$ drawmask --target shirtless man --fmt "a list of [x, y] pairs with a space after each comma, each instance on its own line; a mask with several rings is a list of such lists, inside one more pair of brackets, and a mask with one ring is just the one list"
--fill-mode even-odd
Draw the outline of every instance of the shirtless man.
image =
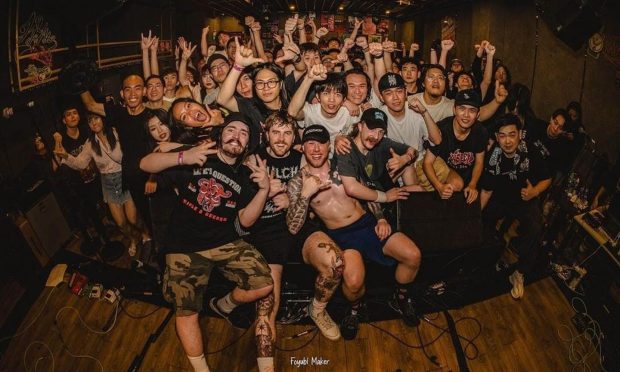
[[340, 328], [342, 336], [346, 339], [353, 339], [357, 332], [359, 321], [358, 311], [364, 291], [364, 281], [365, 271], [363, 259], [368, 259], [384, 265], [396, 265], [395, 276], [398, 288], [389, 306], [401, 314], [406, 324], [412, 326], [419, 324], [419, 320], [408, 292], [409, 287], [414, 280], [420, 265], [420, 251], [410, 239], [400, 232], [392, 233], [389, 223], [384, 219], [376, 205], [372, 203], [374, 216], [366, 211], [358, 200], [348, 196], [337, 173], [331, 170], [328, 160], [330, 137], [327, 129], [319, 125], [313, 125], [306, 128], [302, 139], [303, 151], [307, 163], [288, 184], [289, 208], [287, 214], [287, 223], [290, 233], [297, 234], [305, 222], [309, 207], [320, 217], [327, 229], [327, 233], [344, 251], [343, 255], [346, 269], [343, 274], [342, 290], [345, 296], [352, 304], [352, 311], [342, 322]]

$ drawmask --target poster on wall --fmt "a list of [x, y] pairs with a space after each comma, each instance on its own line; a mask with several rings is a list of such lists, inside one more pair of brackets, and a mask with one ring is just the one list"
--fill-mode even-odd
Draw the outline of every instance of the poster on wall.
[[377, 33], [377, 27], [374, 21], [372, 16], [365, 16], [362, 25], [362, 34], [365, 35], [372, 35]]
[[56, 80], [58, 77], [60, 62], [57, 57], [58, 53], [67, 48], [59, 48], [58, 29], [56, 25], [50, 23], [47, 18], [33, 11], [26, 14], [21, 14], [18, 19], [18, 23], [15, 28], [17, 33], [17, 44], [15, 49], [14, 58], [16, 69], [16, 85], [20, 91], [50, 82]]
[[[107, 12], [104, 18], [93, 4], [92, 23], [87, 19], [69, 23], [65, 18], [66, 14], [52, 11], [53, 3], [12, 0], [9, 7], [11, 11], [8, 18], [10, 59], [9, 72], [13, 91], [20, 92], [39, 87], [58, 80], [63, 67], [78, 59], [94, 61], [99, 69], [132, 64], [141, 62], [140, 39], [138, 32], [132, 40], [118, 40], [118, 33], [111, 27], [106, 27], [106, 19], [112, 19]], [[171, 55], [174, 48], [171, 37], [171, 31], [168, 27], [166, 37], [159, 35], [158, 52], [160, 56]], [[164, 10], [159, 18], [163, 20], [163, 25], [170, 24], [172, 13]], [[109, 36], [104, 40], [106, 32]]]

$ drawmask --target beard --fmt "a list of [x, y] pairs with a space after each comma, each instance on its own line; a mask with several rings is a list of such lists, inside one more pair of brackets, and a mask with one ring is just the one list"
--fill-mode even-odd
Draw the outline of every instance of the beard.
[[241, 155], [245, 150], [245, 146], [242, 146], [240, 142], [237, 140], [232, 139], [226, 142], [222, 145], [222, 153], [227, 156], [230, 157], [235, 157], [235, 158]]
[[[274, 154], [279, 157], [283, 157], [284, 156], [290, 151], [291, 147], [291, 145], [285, 142], [277, 142], [275, 143], [270, 145], [269, 147]], [[285, 147], [283, 148], [279, 147], [279, 145], [284, 145]]]

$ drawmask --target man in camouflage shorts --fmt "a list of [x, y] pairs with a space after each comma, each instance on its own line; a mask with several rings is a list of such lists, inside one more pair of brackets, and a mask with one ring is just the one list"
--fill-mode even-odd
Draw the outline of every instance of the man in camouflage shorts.
[[163, 174], [178, 188], [178, 202], [174, 209], [165, 243], [166, 257], [166, 268], [163, 287], [165, 298], [175, 305], [177, 334], [195, 371], [200, 372], [209, 371], [204, 354], [202, 337], [198, 315], [203, 307], [203, 298], [211, 271], [215, 266], [228, 279], [236, 283], [237, 287], [217, 302], [220, 315], [226, 317], [238, 305], [258, 300], [255, 336], [257, 347], [257, 360], [259, 371], [273, 371], [273, 339], [267, 319], [273, 307], [273, 283], [267, 263], [260, 253], [251, 245], [241, 240], [239, 232], [251, 226], [260, 216], [270, 191], [270, 180], [265, 161], [257, 157], [251, 157], [245, 166], [242, 162], [252, 145], [258, 143], [258, 131], [244, 115], [232, 112], [225, 120], [218, 142], [207, 142], [183, 151], [164, 153], [151, 153], [141, 160], [141, 168], [148, 173], [157, 173], [166, 170]]

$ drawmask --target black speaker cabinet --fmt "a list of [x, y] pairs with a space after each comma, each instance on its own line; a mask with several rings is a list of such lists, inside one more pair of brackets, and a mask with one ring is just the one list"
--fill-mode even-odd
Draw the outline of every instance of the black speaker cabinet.
[[594, 6], [593, 1], [581, 0], [572, 0], [568, 1], [564, 0], [547, 0], [540, 3], [543, 17], [547, 22], [556, 36], [574, 50], [579, 50], [589, 38], [602, 27], [602, 22]]
[[53, 193], [48, 193], [40, 199], [28, 210], [24, 214], [26, 219], [18, 219], [16, 223], [40, 264], [44, 266], [48, 263], [50, 258], [71, 238], [71, 231]]
[[462, 192], [456, 193], [449, 200], [442, 200], [436, 192], [425, 192], [421, 193], [412, 193], [407, 200], [398, 201], [397, 212], [398, 230], [410, 237], [419, 247], [423, 255], [454, 251], [461, 251], [480, 246], [483, 242], [481, 215], [479, 200], [471, 204], [467, 204]]

